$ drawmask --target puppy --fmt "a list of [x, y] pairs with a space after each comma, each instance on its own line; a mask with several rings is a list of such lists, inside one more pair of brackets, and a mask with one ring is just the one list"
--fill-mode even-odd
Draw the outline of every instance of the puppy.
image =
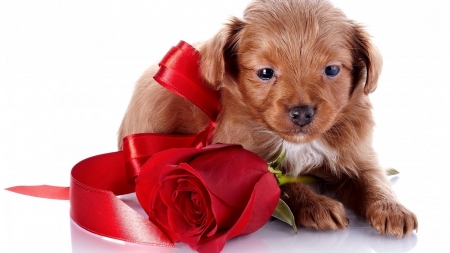
[[[293, 211], [298, 225], [319, 230], [348, 228], [348, 221], [344, 206], [366, 219], [379, 233], [403, 237], [419, 227], [415, 215], [398, 202], [372, 148], [372, 129], [374, 124], [368, 94], [375, 90], [382, 65], [381, 56], [362, 27], [348, 18], [330, 3], [322, 0], [254, 0], [246, 9], [242, 19], [233, 18], [214, 37], [198, 46], [201, 58], [200, 71], [206, 84], [221, 92], [221, 110], [213, 136], [213, 142], [240, 144], [265, 159], [269, 159], [282, 146], [287, 152], [287, 157], [283, 166], [286, 173], [293, 175], [308, 174], [323, 179], [322, 190], [333, 194], [333, 198], [322, 195], [301, 184], [291, 184], [283, 187], [283, 197]], [[119, 148], [123, 137], [133, 133], [146, 132], [181, 134], [195, 133], [204, 129], [208, 123], [208, 117], [190, 102], [166, 90], [152, 79], [157, 67], [150, 67], [139, 80], [119, 131]]]

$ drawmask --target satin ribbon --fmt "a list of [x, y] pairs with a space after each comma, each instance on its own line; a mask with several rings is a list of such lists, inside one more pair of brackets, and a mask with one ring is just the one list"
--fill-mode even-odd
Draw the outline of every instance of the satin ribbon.
[[159, 64], [160, 68], [154, 77], [157, 82], [174, 93], [186, 98], [207, 114], [212, 121], [216, 121], [216, 119], [220, 110], [220, 96], [217, 91], [204, 85], [203, 80], [199, 72], [199, 55], [198, 51], [184, 41], [180, 41], [177, 46], [171, 48]]
[[197, 50], [182, 40], [178, 45], [170, 50], [160, 63], [160, 69], [154, 77], [161, 85], [173, 92], [188, 99], [206, 113], [211, 120], [206, 129], [198, 133], [190, 135], [172, 135], [149, 133], [134, 134], [123, 138], [123, 151], [104, 154], [88, 158], [75, 165], [71, 172], [71, 187], [60, 187], [43, 185], [39, 186], [18, 186], [5, 189], [13, 192], [38, 197], [65, 200], [70, 200], [70, 216], [78, 225], [91, 232], [104, 236], [129, 242], [166, 247], [174, 247], [173, 242], [159, 229], [151, 222], [139, 214], [115, 196], [131, 193], [135, 191], [134, 179], [139, 175], [140, 169], [153, 155], [163, 150], [174, 148], [194, 147], [201, 148], [209, 144], [215, 121], [220, 109], [219, 93], [203, 84], [202, 78], [199, 74], [199, 55]]

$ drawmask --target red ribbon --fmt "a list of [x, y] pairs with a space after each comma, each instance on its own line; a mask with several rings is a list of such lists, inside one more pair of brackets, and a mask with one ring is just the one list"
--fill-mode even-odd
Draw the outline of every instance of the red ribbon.
[[170, 50], [161, 61], [159, 65], [160, 67], [159, 71], [155, 74], [154, 79], [160, 84], [174, 93], [186, 98], [207, 114], [212, 121], [216, 121], [220, 108], [220, 96], [218, 92], [204, 85], [203, 80], [199, 72], [199, 55], [198, 51], [184, 41], [180, 41], [178, 45], [170, 49]]
[[71, 172], [71, 187], [39, 186], [18, 186], [5, 189], [18, 193], [37, 197], [66, 200], [70, 199], [70, 216], [78, 225], [91, 232], [104, 236], [129, 242], [158, 246], [174, 247], [173, 242], [151, 222], [139, 214], [115, 196], [131, 193], [135, 191], [134, 179], [139, 175], [140, 169], [153, 155], [163, 150], [174, 148], [196, 147], [200, 148], [209, 144], [211, 135], [220, 107], [219, 93], [203, 84], [202, 78], [199, 74], [199, 55], [197, 50], [182, 40], [178, 45], [170, 50], [160, 63], [160, 69], [154, 77], [161, 85], [173, 92], [188, 99], [202, 110], [210, 117], [211, 121], [204, 131], [190, 135], [170, 135], [149, 133], [135, 134], [125, 137], [123, 141], [123, 151], [99, 155], [85, 159], [74, 166]]
[[69, 200], [70, 192], [70, 187], [62, 187], [43, 185], [39, 185], [41, 186], [18, 186], [12, 187], [5, 189], [16, 193], [17, 193], [36, 197], [54, 199], [59, 200]]

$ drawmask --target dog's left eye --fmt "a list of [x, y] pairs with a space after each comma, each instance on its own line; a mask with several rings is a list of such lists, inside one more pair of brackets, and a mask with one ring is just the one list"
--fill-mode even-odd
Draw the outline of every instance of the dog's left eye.
[[324, 73], [328, 76], [330, 77], [334, 77], [338, 75], [340, 71], [340, 68], [338, 66], [334, 66], [333, 65], [325, 67]]
[[265, 80], [270, 80], [274, 75], [274, 70], [269, 68], [265, 68], [258, 70], [257, 73], [256, 73], [258, 77], [262, 80], [267, 81]]

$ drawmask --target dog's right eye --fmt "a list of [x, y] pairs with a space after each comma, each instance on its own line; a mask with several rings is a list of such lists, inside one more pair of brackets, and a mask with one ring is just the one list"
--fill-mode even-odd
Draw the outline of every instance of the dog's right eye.
[[256, 74], [257, 74], [258, 77], [262, 80], [266, 81], [267, 80], [271, 80], [269, 79], [273, 78], [274, 74], [274, 70], [269, 68], [265, 68], [258, 70]]
[[338, 75], [340, 71], [340, 68], [337, 66], [330, 65], [325, 68], [324, 73], [329, 77], [334, 77]]

